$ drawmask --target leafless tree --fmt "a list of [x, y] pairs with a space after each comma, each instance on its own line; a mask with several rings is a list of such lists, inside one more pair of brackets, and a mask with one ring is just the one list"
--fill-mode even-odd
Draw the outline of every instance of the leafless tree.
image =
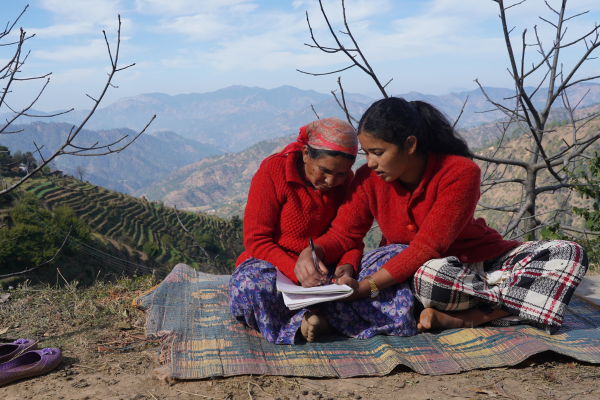
[[[578, 118], [575, 113], [587, 93], [576, 104], [572, 104], [568, 95], [568, 89], [579, 83], [596, 79], [599, 75], [575, 80], [574, 75], [584, 63], [591, 59], [592, 54], [600, 45], [599, 27], [597, 24], [583, 35], [571, 41], [565, 41], [567, 30], [566, 22], [587, 13], [585, 12], [570, 16], [566, 13], [567, 0], [562, 0], [559, 9], [555, 9], [546, 1], [546, 5], [555, 16], [553, 21], [539, 17], [545, 23], [549, 24], [554, 31], [552, 45], [545, 46], [535, 25], [533, 39], [528, 39], [527, 28], [522, 32], [518, 54], [513, 47], [506, 11], [523, 3], [523, 1], [506, 7], [504, 0], [494, 0], [498, 5], [503, 35], [509, 59], [508, 71], [514, 83], [515, 95], [507, 100], [513, 100], [512, 108], [490, 98], [481, 84], [476, 81], [489, 103], [506, 116], [506, 121], [501, 124], [500, 135], [495, 149], [497, 154], [504, 144], [508, 127], [516, 127], [526, 134], [532, 147], [505, 158], [475, 154], [475, 158], [484, 162], [482, 180], [484, 190], [499, 189], [508, 185], [520, 185], [520, 200], [513, 204], [480, 204], [481, 207], [511, 214], [511, 219], [502, 233], [506, 236], [519, 237], [525, 235], [535, 237], [537, 231], [566, 210], [568, 203], [550, 213], [545, 223], [541, 221], [536, 201], [539, 195], [572, 186], [570, 173], [587, 157], [586, 150], [600, 138], [600, 131], [582, 134], [581, 129], [600, 114], [596, 113]], [[568, 114], [572, 133], [570, 143], [566, 142], [564, 148], [551, 153], [543, 142], [544, 136], [555, 131], [547, 128], [551, 111], [559, 98]], [[586, 47], [572, 69], [565, 70], [560, 60], [562, 50], [580, 43]], [[537, 49], [537, 55], [530, 68], [526, 66], [529, 46]], [[552, 177], [552, 183], [541, 186], [540, 175], [545, 171]], [[509, 165], [524, 172], [524, 178], [518, 178], [514, 173], [506, 175]], [[526, 81], [530, 82], [534, 75], [543, 77], [534, 85], [534, 90], [528, 92]], [[536, 106], [533, 99], [539, 93], [545, 100], [542, 107]]]
[[76, 168], [76, 169], [75, 173], [79, 180], [81, 181], [85, 180], [84, 179], [85, 174], [86, 176], [87, 170], [86, 168], [79, 165]]
[[[507, 100], [515, 102], [512, 108], [490, 98], [483, 87], [476, 80], [487, 100], [506, 116], [506, 121], [499, 122], [500, 133], [494, 155], [475, 154], [474, 157], [482, 163], [482, 192], [501, 188], [505, 185], [515, 184], [521, 187], [521, 198], [514, 204], [480, 204], [481, 208], [511, 213], [512, 217], [502, 233], [508, 237], [517, 237], [526, 234], [533, 236], [541, 228], [555, 222], [559, 214], [568, 208], [568, 201], [563, 203], [559, 209], [553, 210], [543, 223], [538, 219], [536, 199], [540, 194], [571, 187], [570, 174], [581, 162], [590, 146], [600, 138], [600, 132], [582, 134], [581, 129], [599, 114], [576, 117], [576, 111], [583, 99], [574, 104], [569, 100], [568, 89], [579, 83], [595, 79], [599, 76], [577, 79], [573, 78], [583, 63], [590, 59], [593, 52], [600, 46], [599, 33], [600, 26], [596, 25], [579, 38], [565, 42], [566, 22], [588, 12], [566, 16], [566, 0], [562, 0], [560, 10], [555, 10], [546, 1], [546, 5], [555, 15], [555, 22], [539, 17], [555, 29], [552, 46], [545, 47], [535, 26], [534, 44], [527, 44], [527, 29], [522, 34], [522, 48], [518, 59], [512, 44], [506, 11], [521, 4], [526, 0], [506, 6], [503, 0], [491, 0], [498, 4], [503, 34], [510, 62], [509, 73], [515, 84], [515, 95]], [[307, 20], [312, 42], [304, 44], [329, 54], [342, 53], [347, 56], [350, 65], [339, 70], [321, 73], [300, 72], [316, 76], [338, 73], [356, 67], [371, 77], [384, 98], [388, 98], [385, 88], [392, 81], [382, 84], [363, 53], [348, 24], [344, 0], [341, 0], [344, 29], [341, 37], [332, 26], [320, 0], [321, 11], [335, 43], [332, 47], [323, 45], [316, 41], [307, 12]], [[549, 154], [543, 143], [544, 134], [555, 131], [546, 128], [551, 110], [557, 99], [561, 100], [570, 118], [572, 133], [571, 143], [557, 152]], [[516, 126], [532, 140], [531, 149], [525, 149], [506, 158], [498, 158], [498, 153], [508, 139], [507, 131]], [[567, 71], [559, 61], [561, 49], [585, 43], [585, 50], [573, 68]], [[338, 78], [341, 100], [333, 93], [337, 102], [344, 111], [349, 122], [356, 121], [348, 112], [340, 78]], [[544, 77], [535, 85], [535, 91], [527, 93], [525, 80], [540, 74]], [[536, 47], [538, 55], [531, 67], [526, 67], [526, 54], [529, 47]], [[552, 184], [540, 186], [539, 174], [546, 170], [553, 178]], [[543, 90], [546, 101], [540, 110], [534, 105], [533, 96], [540, 95]], [[525, 179], [508, 173], [510, 167], [517, 167], [525, 171]], [[349, 39], [348, 47], [342, 42], [342, 36]], [[458, 121], [464, 110], [464, 105], [454, 124]], [[580, 231], [566, 226], [565, 230]], [[544, 84], [549, 86], [542, 89]]]
[[[24, 129], [11, 131], [10, 127], [19, 117], [52, 117], [72, 111], [73, 109], [50, 115], [34, 115], [29, 112], [39, 99], [50, 81], [50, 73], [43, 75], [22, 77], [22, 72], [30, 52], [25, 50], [25, 43], [36, 35], [29, 35], [20, 27], [17, 41], [4, 42], [13, 30], [19, 20], [27, 10], [27, 5], [12, 24], [9, 22], [0, 34], [0, 48], [14, 49], [5, 65], [0, 65], [0, 110], [4, 107], [8, 109], [13, 113], [0, 128], [0, 134], [19, 134]], [[143, 130], [134, 137], [128, 139], [127, 135], [114, 142], [100, 145], [98, 141], [91, 146], [78, 146], [76, 138], [99, 106], [109, 87], [119, 88], [111, 83], [116, 73], [131, 67], [136, 64], [127, 65], [123, 67], [119, 66], [121, 22], [119, 14], [118, 19], [117, 42], [113, 55], [106, 33], [103, 31], [111, 66], [106, 83], [97, 98], [87, 95], [94, 102], [91, 110], [80, 124], [72, 127], [66, 140], [47, 159], [42, 155], [41, 150], [44, 146], [33, 142], [40, 160], [32, 171], [28, 169], [25, 176], [7, 185], [3, 180], [0, 190], [0, 196], [9, 193], [16, 189], [40, 171], [49, 179], [42, 169], [50, 165], [59, 156], [101, 156], [120, 152], [126, 148], [144, 132], [156, 116], [153, 116]], [[19, 109], [12, 108], [8, 102], [10, 96], [15, 90], [15, 86], [21, 82], [32, 80], [46, 80], [35, 97], [26, 107]], [[2, 278], [25, 274], [53, 261], [63, 248], [70, 234], [70, 231], [66, 236], [62, 245], [52, 258], [38, 265], [19, 272], [0, 276]], [[32, 153], [26, 153], [21, 160], [14, 161], [9, 165], [2, 165], [8, 167], [33, 159]], [[77, 172], [82, 181], [86, 169], [82, 168]]]
[[[19, 117], [52, 117], [72, 111], [74, 109], [51, 115], [33, 115], [28, 113], [39, 99], [50, 81], [50, 73], [44, 75], [23, 77], [21, 75], [29, 54], [24, 47], [27, 41], [31, 39], [36, 35], [29, 35], [20, 27], [17, 41], [2, 43], [13, 30], [19, 20], [26, 11], [27, 5], [22, 12], [12, 24], [9, 22], [0, 34], [0, 46], [14, 49], [5, 65], [0, 66], [0, 81], [2, 85], [0, 92], [0, 109], [4, 106], [14, 114], [5, 121], [4, 125], [0, 125], [0, 134], [19, 134], [23, 130], [10, 131], [10, 127]], [[120, 152], [126, 148], [144, 132], [156, 116], [152, 117], [146, 126], [134, 137], [129, 139], [127, 135], [114, 142], [100, 145], [98, 142], [91, 146], [78, 146], [76, 138], [99, 106], [109, 87], [118, 88], [111, 83], [116, 73], [131, 67], [136, 64], [127, 65], [123, 67], [119, 65], [121, 22], [119, 15], [118, 20], [117, 43], [113, 55], [106, 33], [103, 31], [111, 66], [106, 83], [100, 93], [95, 98], [86, 93], [93, 103], [91, 110], [80, 124], [72, 127], [66, 140], [49, 157], [44, 158], [41, 152], [43, 145], [34, 144], [40, 160], [36, 168], [29, 172], [22, 178], [0, 190], [0, 195], [13, 191], [37, 173], [59, 156], [101, 156]], [[14, 87], [21, 82], [31, 80], [46, 80], [37, 95], [28, 106], [21, 109], [12, 109], [7, 101], [10, 94], [14, 92]]]

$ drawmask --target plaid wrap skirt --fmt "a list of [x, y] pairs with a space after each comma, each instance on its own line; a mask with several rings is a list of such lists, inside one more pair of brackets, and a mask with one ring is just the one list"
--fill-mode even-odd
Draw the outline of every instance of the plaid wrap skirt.
[[417, 270], [412, 280], [411, 284], [415, 297], [425, 307], [430, 307], [442, 311], [458, 311], [476, 307], [488, 314], [498, 307], [512, 315], [490, 322], [495, 325], [506, 326], [521, 323], [530, 323], [553, 333], [561, 326], [567, 306], [574, 292], [587, 270], [588, 258], [583, 248], [575, 242], [553, 240], [538, 242], [526, 242], [493, 259], [484, 262], [470, 264], [462, 263], [455, 257], [430, 260]]

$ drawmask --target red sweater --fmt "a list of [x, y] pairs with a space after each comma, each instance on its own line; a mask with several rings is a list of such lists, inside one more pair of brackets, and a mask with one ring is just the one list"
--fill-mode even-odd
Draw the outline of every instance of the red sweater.
[[474, 212], [480, 196], [480, 168], [472, 161], [463, 157], [428, 153], [428, 161], [420, 184], [412, 194], [397, 181], [386, 183], [365, 165], [358, 169], [344, 203], [341, 207], [328, 233], [315, 241], [325, 252], [325, 262], [337, 259], [349, 250], [361, 248], [363, 239], [376, 218], [383, 235], [381, 246], [389, 244], [407, 244], [410, 246], [383, 266], [399, 282], [403, 282], [428, 260], [450, 256], [454, 256], [463, 262], [473, 263], [491, 259], [520, 243], [515, 241], [506, 241], [493, 229], [487, 226], [483, 218], [474, 219]]
[[[244, 216], [244, 241], [245, 251], [237, 258], [236, 267], [251, 257], [270, 262], [289, 278], [298, 283], [294, 270], [299, 253], [307, 247], [309, 237], [317, 238], [327, 231], [345, 197], [346, 192], [352, 180], [352, 172], [343, 184], [324, 192], [319, 191], [307, 186], [300, 177], [297, 164], [301, 152], [294, 152], [285, 157], [274, 157], [264, 162], [252, 179]], [[328, 265], [340, 260], [339, 265], [348, 263], [358, 268], [362, 254], [362, 244], [355, 249], [344, 254], [340, 251], [340, 257], [329, 258]]]

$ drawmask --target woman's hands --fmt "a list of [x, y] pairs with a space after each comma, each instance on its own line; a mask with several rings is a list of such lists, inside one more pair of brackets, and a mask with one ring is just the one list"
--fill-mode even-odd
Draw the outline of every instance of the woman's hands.
[[[315, 268], [312, 256], [312, 251], [308, 248], [304, 249], [300, 254], [294, 271], [298, 280], [303, 287], [312, 287], [317, 286], [327, 281], [328, 270], [321, 260], [324, 256], [321, 246], [315, 245], [315, 251], [319, 265], [319, 271]], [[350, 264], [344, 264], [337, 267], [334, 273], [335, 280], [345, 277], [352, 278], [354, 274], [354, 267]]]
[[324, 255], [322, 248], [315, 244], [315, 252], [317, 255], [317, 259], [319, 266], [319, 270], [316, 270], [312, 256], [312, 252], [310, 248], [306, 248], [301, 252], [297, 261], [294, 272], [300, 283], [303, 287], [312, 287], [317, 286], [326, 281], [328, 272], [327, 268], [321, 260]]
[[341, 278], [345, 276], [352, 278], [354, 274], [354, 267], [350, 264], [344, 264], [337, 267], [334, 274], [334, 278], [337, 279]]
[[336, 279], [335, 283], [341, 285], [345, 284], [353, 289], [353, 293], [348, 297], [337, 300], [337, 301], [344, 302], [367, 297], [370, 296], [371, 291], [369, 282], [365, 280], [359, 282], [350, 276], [343, 276], [340, 278]]
[[[359, 282], [352, 278], [352, 275], [348, 276], [342, 276], [334, 282], [337, 284], [345, 284], [351, 287], [354, 291], [351, 296], [338, 300], [343, 302], [368, 297], [371, 295], [371, 286], [368, 280], [363, 280]], [[373, 280], [374, 280], [379, 291], [381, 291], [397, 283], [390, 273], [386, 270], [382, 268], [371, 276]]]

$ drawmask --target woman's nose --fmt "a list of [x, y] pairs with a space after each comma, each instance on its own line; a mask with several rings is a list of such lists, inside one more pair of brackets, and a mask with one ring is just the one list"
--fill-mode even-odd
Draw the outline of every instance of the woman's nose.
[[375, 161], [372, 157], [367, 156], [366, 158], [367, 160], [367, 164], [369, 168], [374, 169], [377, 167], [377, 163]]

